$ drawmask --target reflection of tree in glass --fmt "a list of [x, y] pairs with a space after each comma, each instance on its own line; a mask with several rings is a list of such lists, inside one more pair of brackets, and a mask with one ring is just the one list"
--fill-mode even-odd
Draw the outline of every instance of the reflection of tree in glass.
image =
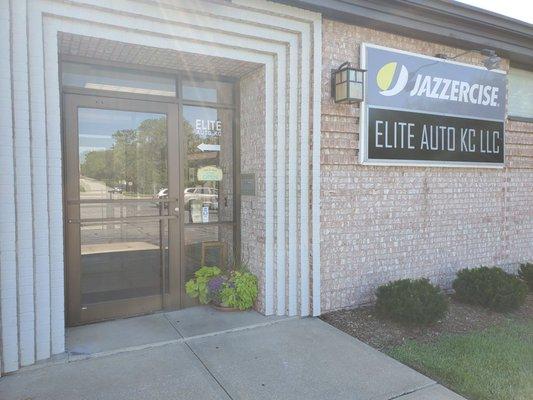
[[162, 188], [168, 187], [167, 172], [167, 138], [166, 117], [156, 119], [147, 119], [142, 122], [137, 129], [126, 129], [116, 131], [113, 135], [114, 143], [110, 149], [88, 152], [80, 166], [82, 175], [91, 178], [102, 181], [109, 187], [121, 186], [127, 192], [143, 194], [155, 194]]

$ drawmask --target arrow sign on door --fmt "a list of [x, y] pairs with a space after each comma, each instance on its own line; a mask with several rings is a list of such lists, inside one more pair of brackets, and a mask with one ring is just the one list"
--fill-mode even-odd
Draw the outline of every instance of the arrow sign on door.
[[202, 143], [196, 147], [202, 152], [209, 151], [220, 151], [220, 145], [212, 144], [208, 144]]

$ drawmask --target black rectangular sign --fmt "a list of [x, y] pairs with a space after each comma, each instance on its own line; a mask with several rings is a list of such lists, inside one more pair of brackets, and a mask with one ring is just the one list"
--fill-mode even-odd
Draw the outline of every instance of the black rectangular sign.
[[374, 108], [368, 108], [368, 160], [392, 160], [446, 162], [465, 162], [499, 164], [504, 162], [504, 126], [503, 122], [402, 111]]
[[504, 166], [504, 125], [506, 114], [507, 77], [505, 72], [500, 70], [488, 70], [483, 67], [385, 47], [364, 42], [361, 46], [361, 68], [365, 69], [365, 98], [361, 106], [360, 147], [359, 160], [364, 164], [426, 166], [438, 166], [498, 168]]

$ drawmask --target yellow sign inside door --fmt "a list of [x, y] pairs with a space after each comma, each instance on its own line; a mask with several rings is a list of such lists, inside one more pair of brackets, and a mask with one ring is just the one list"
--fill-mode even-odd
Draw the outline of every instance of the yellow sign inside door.
[[221, 181], [223, 176], [223, 174], [222, 169], [219, 168], [215, 166], [204, 166], [206, 167], [199, 168], [197, 172], [197, 177], [199, 181]]

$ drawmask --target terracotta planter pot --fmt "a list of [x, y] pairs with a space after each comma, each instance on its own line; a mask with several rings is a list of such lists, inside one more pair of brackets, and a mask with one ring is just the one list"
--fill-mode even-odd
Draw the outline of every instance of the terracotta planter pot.
[[215, 309], [219, 311], [226, 312], [233, 312], [242, 311], [238, 308], [230, 307], [223, 306], [219, 304], [210, 303], [210, 306]]

